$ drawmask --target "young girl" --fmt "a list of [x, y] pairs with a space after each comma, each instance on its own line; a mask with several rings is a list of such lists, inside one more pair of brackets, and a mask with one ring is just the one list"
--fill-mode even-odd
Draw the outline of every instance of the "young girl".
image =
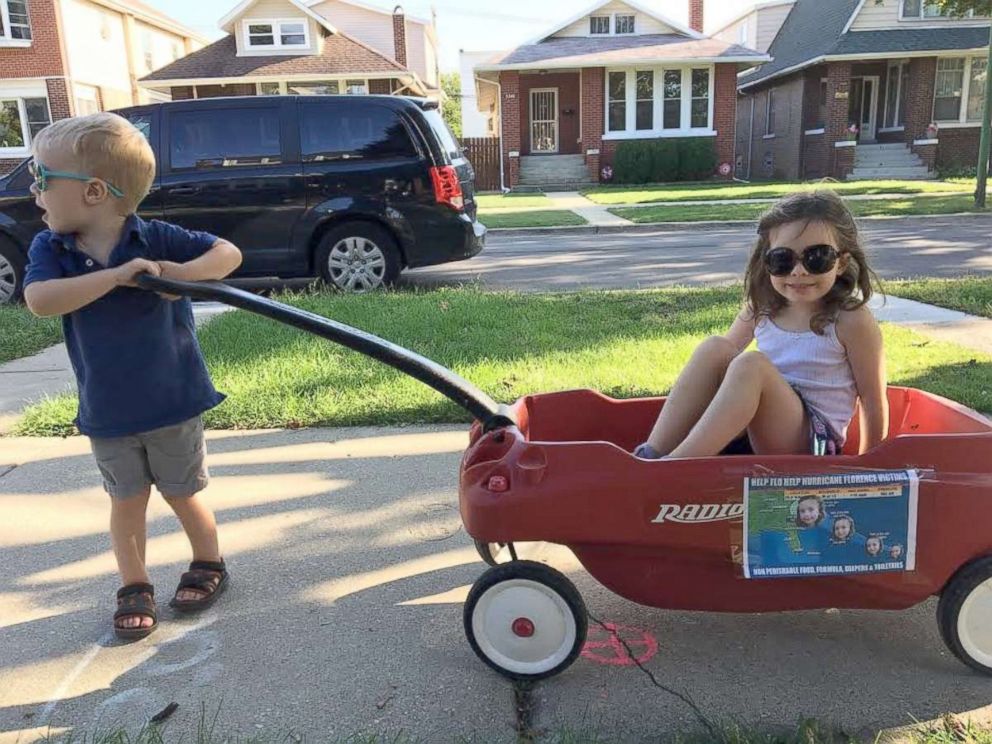
[[[884, 355], [879, 327], [867, 307], [875, 276], [867, 264], [853, 216], [835, 192], [823, 189], [795, 193], [783, 198], [760, 218], [756, 243], [745, 274], [746, 303], [727, 333], [702, 342], [677, 380], [647, 441], [634, 451], [644, 458], [714, 456], [722, 451], [761, 454], [840, 454], [858, 398], [861, 403], [859, 449], [863, 453], [884, 439], [888, 426]], [[758, 351], [743, 351], [755, 338]]]

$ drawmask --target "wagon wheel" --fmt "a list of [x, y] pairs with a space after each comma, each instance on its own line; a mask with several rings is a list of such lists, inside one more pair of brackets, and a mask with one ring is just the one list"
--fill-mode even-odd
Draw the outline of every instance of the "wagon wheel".
[[516, 680], [538, 680], [558, 674], [573, 663], [585, 643], [587, 631], [587, 616], [584, 603], [574, 584], [560, 572], [541, 563], [517, 560], [488, 569], [474, 584], [465, 603], [463, 617], [466, 634], [473, 650], [488, 665], [504, 676]]
[[482, 560], [487, 564], [494, 567], [501, 564], [497, 559], [497, 555], [505, 546], [509, 545], [509, 552], [512, 560], [517, 560], [516, 552], [512, 543], [494, 542], [486, 542], [478, 540], [474, 540], [475, 547]]
[[975, 560], [961, 568], [947, 584], [941, 594], [937, 610], [939, 628], [944, 641], [953, 654], [964, 663], [983, 673], [992, 675], [992, 555]]

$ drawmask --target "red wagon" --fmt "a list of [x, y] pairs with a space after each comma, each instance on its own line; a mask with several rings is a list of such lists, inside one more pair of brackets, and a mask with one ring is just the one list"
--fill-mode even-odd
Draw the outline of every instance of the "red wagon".
[[[357, 329], [216, 282], [182, 283], [144, 275], [138, 282], [143, 288], [228, 303], [323, 337], [377, 359], [429, 385], [468, 411], [476, 420], [461, 464], [459, 493], [462, 521], [490, 568], [474, 583], [463, 612], [468, 642], [484, 662], [508, 677], [535, 680], [560, 673], [574, 661], [586, 640], [587, 616], [581, 596], [568, 577], [541, 563], [517, 559], [514, 542], [543, 541], [567, 545], [591, 575], [619, 595], [648, 606], [684, 610], [759, 612], [821, 608], [906, 609], [937, 594], [939, 630], [951, 651], [966, 664], [992, 675], [992, 422], [957, 403], [916, 389], [889, 387], [890, 429], [886, 441], [860, 456], [856, 415], [843, 453], [838, 456], [732, 456], [648, 461], [629, 454], [656, 420], [664, 398], [617, 400], [586, 390], [527, 396], [510, 406], [499, 405], [473, 385], [435, 362]], [[913, 533], [918, 550], [911, 570], [836, 576], [746, 579], [742, 560], [745, 479], [813, 473], [866, 474], [895, 470], [915, 470]], [[505, 543], [513, 561], [497, 565], [492, 547]]]

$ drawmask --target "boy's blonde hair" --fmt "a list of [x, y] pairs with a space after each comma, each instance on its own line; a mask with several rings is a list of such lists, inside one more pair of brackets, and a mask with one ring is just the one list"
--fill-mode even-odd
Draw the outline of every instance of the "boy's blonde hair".
[[107, 181], [123, 192], [123, 198], [111, 197], [119, 204], [122, 215], [134, 212], [150, 190], [155, 176], [155, 157], [146, 137], [125, 118], [108, 111], [56, 121], [39, 132], [34, 138], [33, 149], [36, 154], [54, 150], [73, 154], [79, 172]]

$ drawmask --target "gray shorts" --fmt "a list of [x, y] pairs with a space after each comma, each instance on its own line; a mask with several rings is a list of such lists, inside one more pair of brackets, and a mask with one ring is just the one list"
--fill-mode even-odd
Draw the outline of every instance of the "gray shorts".
[[113, 498], [125, 498], [144, 493], [153, 483], [164, 497], [189, 496], [207, 487], [208, 474], [205, 462], [206, 451], [201, 417], [197, 416], [181, 423], [130, 436], [107, 438], [90, 438], [91, 447], [104, 481], [104, 488]]

